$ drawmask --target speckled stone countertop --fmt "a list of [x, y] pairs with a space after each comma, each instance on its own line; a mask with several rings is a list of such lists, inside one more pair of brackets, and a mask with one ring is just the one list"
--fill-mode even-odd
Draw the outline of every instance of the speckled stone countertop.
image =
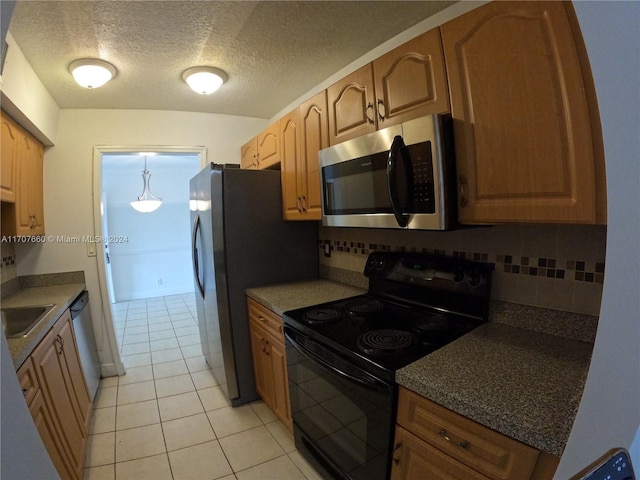
[[349, 297], [364, 294], [366, 290], [348, 285], [328, 280], [319, 279], [314, 280], [252, 288], [246, 290], [247, 295], [279, 315], [281, 315], [286, 311]]
[[567, 442], [583, 391], [593, 347], [590, 343], [577, 341], [490, 322], [397, 372], [396, 382], [453, 411], [515, 439], [549, 453], [560, 456]]
[[39, 323], [33, 331], [26, 336], [7, 340], [10, 352], [15, 368], [18, 369], [57, 320], [85, 288], [85, 283], [72, 283], [66, 284], [27, 288], [22, 289], [12, 294], [2, 298], [2, 307], [16, 307], [51, 304], [55, 304], [53, 308]]

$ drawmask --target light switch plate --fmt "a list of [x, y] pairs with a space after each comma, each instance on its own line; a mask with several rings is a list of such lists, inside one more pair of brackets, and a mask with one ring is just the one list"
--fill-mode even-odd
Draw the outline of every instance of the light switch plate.
[[96, 243], [94, 242], [87, 242], [86, 245], [87, 252], [87, 256], [91, 257], [95, 257], [96, 255]]

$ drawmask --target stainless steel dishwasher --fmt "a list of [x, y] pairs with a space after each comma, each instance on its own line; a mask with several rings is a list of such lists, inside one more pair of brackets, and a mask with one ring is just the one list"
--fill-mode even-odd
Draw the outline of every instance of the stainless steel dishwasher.
[[70, 307], [70, 311], [81, 364], [91, 399], [93, 401], [98, 387], [101, 375], [101, 368], [96, 345], [92, 320], [89, 307], [89, 297], [87, 291], [83, 291]]

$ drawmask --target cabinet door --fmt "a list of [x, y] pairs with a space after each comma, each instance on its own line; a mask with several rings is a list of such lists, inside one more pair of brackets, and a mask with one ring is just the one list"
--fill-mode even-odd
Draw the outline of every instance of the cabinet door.
[[449, 112], [449, 99], [440, 30], [434, 29], [406, 43], [377, 59], [373, 63], [376, 99], [376, 111], [379, 129], [426, 115]]
[[307, 220], [320, 220], [322, 216], [322, 203], [320, 170], [318, 154], [320, 150], [328, 148], [329, 144], [327, 106], [327, 93], [323, 91], [305, 102], [300, 107], [301, 141], [301, 153], [302, 159], [300, 168], [305, 170], [299, 173], [302, 182], [301, 189]]
[[84, 426], [78, 418], [75, 402], [74, 387], [65, 360], [64, 352], [65, 348], [73, 348], [73, 344], [65, 346], [59, 331], [71, 320], [67, 318], [59, 320], [32, 353], [32, 359], [36, 370], [36, 374], [45, 403], [51, 414], [51, 420], [69, 457], [72, 468], [77, 472], [81, 472], [84, 466], [85, 444], [86, 435]]
[[16, 126], [3, 112], [0, 116], [0, 195], [0, 200], [4, 202], [15, 202], [16, 198], [15, 191], [15, 177], [17, 141], [17, 130]]
[[276, 414], [289, 430], [293, 430], [289, 397], [288, 380], [288, 375], [285, 351], [285, 346], [270, 335], [266, 336], [267, 344], [266, 352], [271, 366], [273, 387], [273, 409]]
[[251, 140], [241, 147], [241, 169], [257, 169], [257, 140], [254, 136]]
[[440, 480], [492, 480], [487, 477], [461, 464], [400, 427], [396, 427], [391, 476], [391, 480], [412, 480], [417, 479]]
[[62, 479], [79, 479], [78, 473], [69, 461], [55, 423], [44, 399], [42, 392], [38, 390], [29, 406], [29, 409], [37, 429], [45, 447], [58, 473]]
[[17, 135], [16, 166], [16, 178], [15, 227], [16, 235], [22, 235], [27, 236], [40, 235], [44, 234], [43, 193], [43, 146], [24, 131], [19, 131]]
[[257, 137], [258, 163], [258, 169], [265, 169], [274, 167], [280, 163], [279, 146], [279, 122], [276, 122], [260, 133]]
[[29, 174], [30, 178], [29, 185], [29, 209], [32, 213], [33, 217], [33, 222], [31, 230], [31, 235], [44, 235], [44, 216], [43, 181], [43, 164], [44, 148], [42, 144], [34, 139], [29, 138], [30, 148], [29, 152], [31, 156], [30, 159]]
[[575, 15], [569, 16], [566, 9], [572, 8], [568, 2], [491, 2], [443, 25], [441, 29], [450, 90], [459, 184], [459, 218], [462, 223], [534, 222], [592, 223], [596, 221], [594, 154], [590, 115], [579, 51], [574, 34], [579, 35]]
[[376, 130], [374, 85], [372, 64], [368, 64], [332, 85], [327, 90], [329, 114], [329, 137], [330, 145], [334, 145], [344, 141]]
[[250, 324], [250, 331], [252, 355], [254, 371], [254, 378], [257, 392], [269, 407], [273, 404], [273, 388], [270, 379], [272, 376], [270, 363], [266, 355], [266, 345], [265, 332], [252, 321]]
[[301, 198], [299, 176], [305, 172], [300, 172], [301, 155], [300, 144], [300, 119], [299, 110], [298, 108], [280, 119], [281, 159], [281, 173], [283, 204], [283, 215], [286, 220], [296, 220], [300, 219], [304, 216], [304, 212]]

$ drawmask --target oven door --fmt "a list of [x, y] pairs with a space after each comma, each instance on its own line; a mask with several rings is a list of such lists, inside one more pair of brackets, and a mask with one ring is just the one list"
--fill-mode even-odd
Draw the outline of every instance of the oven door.
[[285, 326], [290, 397], [296, 447], [314, 466], [328, 478], [360, 480], [382, 480], [387, 479], [390, 471], [390, 456], [395, 416], [397, 390], [395, 386], [379, 380], [343, 358], [325, 346], [289, 326]]
[[[384, 129], [334, 146], [321, 151], [319, 156], [321, 165], [323, 224], [329, 226], [384, 228], [409, 228], [442, 230], [449, 227], [451, 217], [447, 210], [452, 189], [447, 187], [444, 170], [451, 165], [454, 159], [442, 152], [443, 119], [439, 116], [429, 116]], [[455, 198], [451, 207], [455, 209]]]

